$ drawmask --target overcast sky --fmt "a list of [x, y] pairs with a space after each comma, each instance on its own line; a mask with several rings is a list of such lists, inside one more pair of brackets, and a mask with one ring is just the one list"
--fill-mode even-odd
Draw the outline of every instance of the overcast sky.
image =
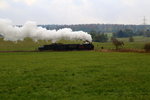
[[144, 23], [142, 21], [145, 15], [147, 24], [149, 24], [150, 22], [150, 0], [0, 0], [0, 18], [6, 18], [12, 20], [14, 24], [24, 24], [27, 20], [35, 21], [39, 24], [89, 24], [93, 23], [108, 24], [140, 24]]

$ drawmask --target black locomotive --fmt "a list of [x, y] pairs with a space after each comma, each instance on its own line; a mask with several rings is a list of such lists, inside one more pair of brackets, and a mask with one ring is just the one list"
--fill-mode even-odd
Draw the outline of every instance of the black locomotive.
[[49, 45], [45, 45], [43, 46], [38, 48], [39, 51], [67, 51], [80, 50], [93, 50], [94, 49], [94, 45], [92, 43], [78, 44], [64, 44], [58, 43], [54, 43]]

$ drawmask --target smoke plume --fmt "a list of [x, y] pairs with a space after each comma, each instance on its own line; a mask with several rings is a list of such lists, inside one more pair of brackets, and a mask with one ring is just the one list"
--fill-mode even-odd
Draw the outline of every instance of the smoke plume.
[[3, 36], [4, 40], [11, 41], [22, 41], [26, 38], [30, 38], [34, 40], [34, 41], [43, 40], [51, 40], [53, 43], [62, 39], [67, 40], [80, 40], [92, 42], [92, 40], [91, 35], [85, 32], [81, 31], [72, 31], [71, 29], [67, 28], [62, 29], [58, 30], [48, 30], [44, 28], [40, 27], [37, 27], [36, 23], [31, 21], [26, 22], [22, 27], [13, 26], [11, 21], [9, 20], [4, 19], [0, 19], [0, 34]]

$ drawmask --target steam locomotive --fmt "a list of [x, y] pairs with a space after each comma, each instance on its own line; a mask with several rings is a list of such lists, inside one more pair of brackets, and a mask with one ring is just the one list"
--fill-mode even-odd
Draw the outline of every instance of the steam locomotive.
[[37, 49], [40, 51], [67, 51], [80, 50], [94, 50], [94, 45], [91, 43], [77, 44], [66, 44], [56, 43], [52, 43], [54, 44], [46, 45], [42, 46]]

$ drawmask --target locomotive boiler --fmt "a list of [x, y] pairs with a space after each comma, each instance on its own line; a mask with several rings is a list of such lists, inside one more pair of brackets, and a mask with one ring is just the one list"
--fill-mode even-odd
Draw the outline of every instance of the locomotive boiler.
[[45, 45], [38, 48], [39, 51], [67, 51], [80, 50], [94, 50], [94, 45], [93, 44], [88, 42], [89, 43], [77, 44], [69, 44], [55, 43], [49, 45]]

